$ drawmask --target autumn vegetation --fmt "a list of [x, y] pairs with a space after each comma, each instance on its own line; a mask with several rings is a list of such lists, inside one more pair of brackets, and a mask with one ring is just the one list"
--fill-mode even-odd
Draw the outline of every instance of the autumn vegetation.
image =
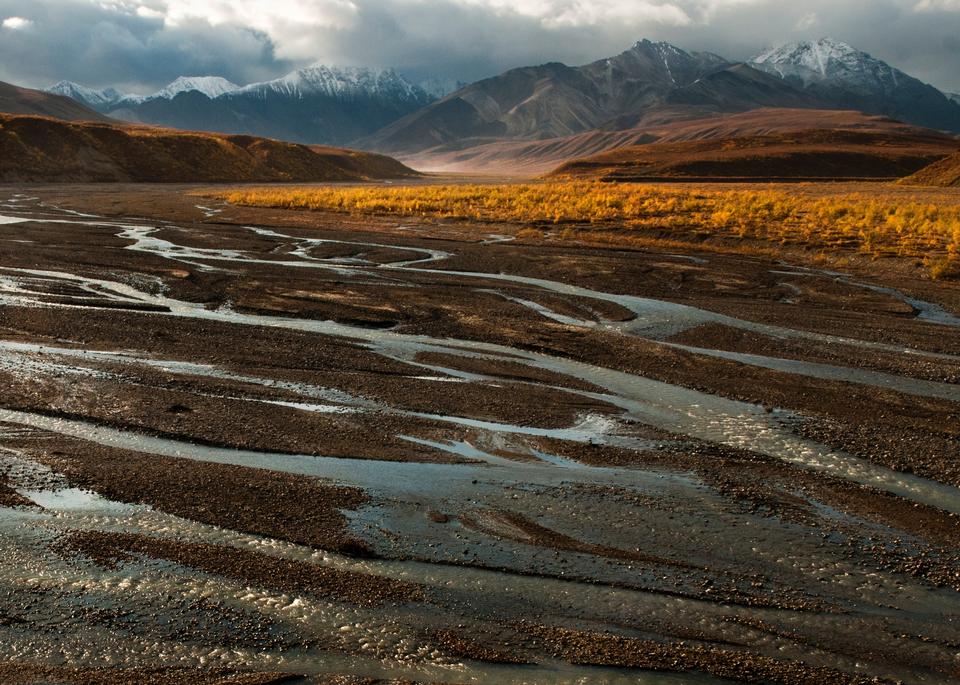
[[950, 187], [960, 187], [960, 153], [956, 153], [933, 164], [902, 180], [900, 184], [909, 185], [928, 186], [949, 188]]
[[960, 276], [960, 200], [939, 203], [928, 193], [909, 194], [879, 190], [856, 192], [799, 192], [795, 186], [766, 186], [706, 189], [687, 185], [610, 184], [597, 182], [566, 182], [494, 185], [452, 185], [385, 187], [254, 188], [223, 193], [218, 196], [234, 204], [355, 214], [454, 219], [488, 223], [522, 224], [528, 237], [548, 232], [561, 239], [585, 239], [622, 244], [640, 244], [649, 239], [678, 239], [701, 242], [712, 239], [752, 246], [791, 246], [831, 253], [857, 253], [875, 258], [894, 257], [909, 258], [924, 266], [932, 278]]

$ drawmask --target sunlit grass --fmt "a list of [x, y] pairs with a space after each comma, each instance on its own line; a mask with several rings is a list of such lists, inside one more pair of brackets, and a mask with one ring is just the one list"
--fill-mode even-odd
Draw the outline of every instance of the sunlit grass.
[[584, 182], [536, 184], [345, 187], [249, 189], [223, 193], [219, 196], [231, 203], [240, 205], [325, 211], [364, 215], [389, 215], [460, 219], [482, 222], [516, 223], [527, 227], [526, 235], [536, 235], [536, 230], [554, 226], [559, 237], [577, 238], [604, 232], [604, 241], [628, 244], [669, 233], [671, 238], [719, 238], [812, 248], [828, 252], [853, 251], [879, 258], [890, 256], [922, 260], [934, 279], [960, 275], [960, 205], [923, 202], [892, 195], [850, 193], [819, 196], [782, 189], [735, 189], [705, 190], [689, 186], [664, 186]]

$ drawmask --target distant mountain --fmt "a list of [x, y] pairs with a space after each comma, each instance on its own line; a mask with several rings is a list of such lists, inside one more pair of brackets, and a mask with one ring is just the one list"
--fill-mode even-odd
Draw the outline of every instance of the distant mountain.
[[66, 82], [57, 84], [51, 90], [74, 98], [114, 118], [135, 123], [147, 123], [192, 130], [256, 135], [312, 144], [343, 144], [372, 132], [432, 102], [435, 98], [391, 69], [343, 68], [314, 65], [293, 72], [279, 79], [240, 87], [220, 77], [182, 77], [155, 93], [147, 96], [122, 95], [113, 90], [97, 91]]
[[9, 84], [0, 82], [0, 111], [5, 113], [48, 116], [67, 120], [88, 121], [109, 121], [106, 117], [77, 101], [69, 97], [59, 94], [23, 88]]
[[845, 43], [825, 38], [817, 41], [799, 42], [768, 50], [754, 57], [749, 64], [755, 68], [776, 76], [803, 91], [830, 103], [834, 107], [890, 116], [918, 125], [960, 133], [960, 104], [951, 100], [939, 90], [916, 79], [880, 60]]
[[202, 76], [200, 77], [180, 77], [147, 99], [153, 98], [172, 99], [181, 93], [192, 92], [198, 92], [211, 99], [238, 90], [239, 86], [223, 78], [214, 76]]
[[555, 63], [521, 68], [469, 85], [357, 142], [358, 146], [392, 154], [428, 169], [467, 170], [473, 161], [485, 166], [495, 160], [514, 168], [540, 169], [564, 150], [587, 149], [602, 153], [603, 147], [655, 142], [673, 124], [760, 110], [792, 109], [789, 119], [796, 120], [796, 110], [840, 110], [887, 116], [922, 127], [960, 133], [960, 106], [936, 89], [848, 45], [827, 39], [768, 50], [746, 63], [733, 63], [711, 53], [689, 52], [664, 42], [641, 41], [619, 55], [577, 68]]
[[946, 96], [952, 101], [958, 104], [960, 104], [960, 94], [956, 93], [945, 93]]
[[338, 68], [317, 64], [293, 72], [276, 80], [248, 85], [238, 91], [237, 95], [252, 94], [262, 98], [278, 95], [303, 99], [317, 96], [347, 100], [351, 99], [380, 98], [398, 101], [419, 101], [423, 99], [424, 92], [391, 69], [379, 70], [361, 67]]
[[249, 136], [197, 133], [158, 128], [94, 122], [68, 122], [45, 117], [0, 115], [0, 182], [289, 182], [354, 181], [412, 176], [416, 173], [392, 159], [381, 155], [331, 148], [310, 147]]
[[197, 92], [209, 98], [213, 98], [236, 90], [240, 87], [223, 78], [214, 76], [201, 76], [199, 77], [180, 77], [155, 93], [148, 95], [123, 94], [113, 88], [98, 90], [86, 87], [70, 81], [62, 81], [47, 89], [47, 92], [69, 97], [103, 113], [126, 107], [136, 107], [148, 101], [159, 99], [170, 100], [182, 93]]
[[97, 111], [106, 112], [126, 96], [112, 88], [98, 90], [85, 87], [69, 81], [62, 81], [47, 89], [46, 92], [68, 97]]
[[536, 140], [574, 135], [596, 129], [614, 130], [629, 128], [653, 108], [675, 105], [701, 116], [711, 112], [743, 111], [765, 106], [813, 107], [822, 105], [818, 98], [802, 92], [783, 80], [710, 53], [688, 52], [669, 44], [644, 40], [617, 56], [580, 67], [571, 67], [557, 63], [514, 69], [496, 77], [477, 82], [389, 126], [360, 143], [371, 148], [405, 155], [440, 146], [457, 147], [507, 139]]

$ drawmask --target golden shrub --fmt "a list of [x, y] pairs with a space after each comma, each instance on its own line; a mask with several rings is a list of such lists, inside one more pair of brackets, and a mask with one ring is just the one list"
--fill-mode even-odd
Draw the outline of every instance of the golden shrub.
[[538, 227], [557, 224], [565, 228], [557, 234], [563, 240], [597, 236], [599, 230], [616, 233], [603, 241], [636, 244], [647, 237], [703, 236], [800, 246], [822, 251], [853, 250], [875, 257], [896, 256], [925, 260], [933, 277], [947, 277], [957, 272], [960, 261], [960, 205], [905, 200], [902, 195], [868, 197], [861, 193], [840, 193], [823, 196], [783, 189], [703, 189], [693, 186], [674, 186], [588, 182], [531, 183], [527, 184], [278, 188], [250, 189], [224, 193], [219, 196], [234, 204], [374, 215], [417, 216], [519, 224], [528, 228], [524, 235], [535, 235]]

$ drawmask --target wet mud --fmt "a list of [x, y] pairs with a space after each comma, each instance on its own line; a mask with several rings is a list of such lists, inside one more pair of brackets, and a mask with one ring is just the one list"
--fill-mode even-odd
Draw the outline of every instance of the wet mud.
[[6, 682], [427, 683], [951, 683], [960, 679], [960, 327], [960, 288], [904, 280], [889, 272], [832, 274], [764, 258], [525, 243], [514, 227], [394, 222], [210, 205], [178, 187], [0, 188], [0, 541], [0, 678]]

